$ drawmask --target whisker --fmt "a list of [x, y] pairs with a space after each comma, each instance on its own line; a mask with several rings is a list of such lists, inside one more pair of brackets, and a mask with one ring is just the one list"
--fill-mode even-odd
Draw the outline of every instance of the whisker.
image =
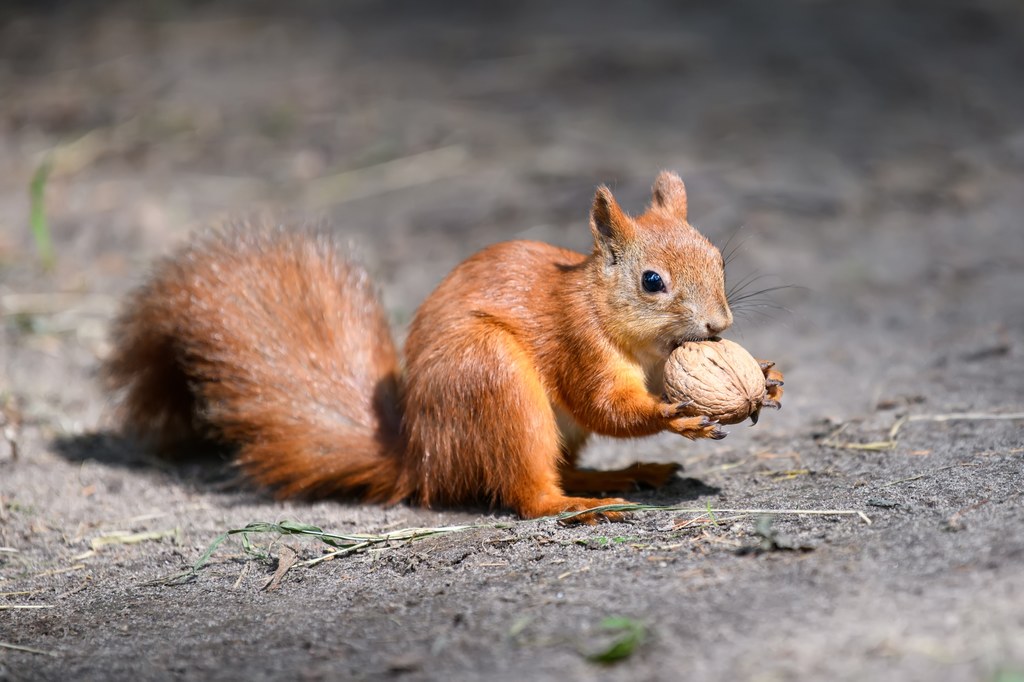
[[739, 225], [730, 233], [724, 245], [720, 249], [720, 251], [725, 252], [729, 247], [733, 240], [739, 232], [743, 229], [744, 225]]
[[775, 302], [765, 301], [756, 301], [754, 302], [744, 302], [743, 304], [730, 307], [734, 312], [737, 310], [759, 309], [782, 310], [786, 310], [788, 309], [784, 306]]
[[727, 299], [742, 291], [753, 284], [753, 283], [765, 278], [771, 277], [772, 275], [755, 270], [755, 271], [749, 274], [729, 288], [727, 295]]
[[733, 314], [736, 321], [733, 329], [742, 334], [743, 327], [747, 325], [757, 325], [771, 321], [774, 322], [778, 319], [776, 316], [761, 311], [748, 310]]
[[[775, 316], [769, 314], [762, 311], [745, 310], [735, 314], [733, 316], [748, 321], [774, 320]], [[755, 320], [752, 316], [757, 315], [757, 320]]]
[[736, 296], [733, 298], [728, 298], [730, 305], [744, 301], [758, 296], [777, 291], [791, 289], [801, 289], [806, 288], [796, 285], [777, 285], [779, 286], [768, 287], [754, 292], [746, 293], [741, 296]]
[[768, 309], [789, 312], [787, 313], [792, 313], [791, 309], [780, 304], [766, 301], [767, 302], [749, 303], [744, 303], [743, 305], [731, 306], [733, 312], [756, 309]]
[[750, 238], [749, 234], [730, 248], [730, 245], [735, 237], [745, 228], [741, 225], [731, 233], [726, 242], [721, 249], [723, 256], [723, 261], [726, 266], [734, 259], [740, 250], [747, 242]]

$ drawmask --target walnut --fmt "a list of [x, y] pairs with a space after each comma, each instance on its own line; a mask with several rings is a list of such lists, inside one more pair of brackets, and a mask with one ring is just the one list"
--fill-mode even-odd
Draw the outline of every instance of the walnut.
[[760, 365], [742, 346], [727, 340], [711, 340], [699, 342], [687, 342], [675, 349], [666, 362], [664, 373], [665, 396], [669, 402], [690, 402], [683, 412], [689, 416], [706, 416], [725, 424], [736, 424], [750, 417], [755, 424], [761, 408], [767, 397], [766, 378]]

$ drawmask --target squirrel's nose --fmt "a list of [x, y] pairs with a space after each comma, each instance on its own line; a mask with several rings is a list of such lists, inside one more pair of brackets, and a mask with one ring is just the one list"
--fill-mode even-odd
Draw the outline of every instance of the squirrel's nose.
[[731, 310], [725, 309], [721, 314], [709, 317], [705, 324], [708, 336], [716, 336], [729, 327], [733, 322]]
[[705, 326], [709, 337], [716, 336], [722, 331], [727, 327], [722, 324], [718, 324], [710, 322], [707, 322]]

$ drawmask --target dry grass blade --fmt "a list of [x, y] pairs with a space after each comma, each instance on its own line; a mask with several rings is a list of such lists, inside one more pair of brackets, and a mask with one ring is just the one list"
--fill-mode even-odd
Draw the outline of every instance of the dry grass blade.
[[6, 592], [0, 592], [0, 598], [3, 598], [17, 596], [26, 596], [39, 593], [45, 590], [41, 589], [36, 589], [34, 590], [26, 590]]
[[[502, 529], [512, 527], [509, 523], [487, 523], [432, 527], [412, 527], [380, 534], [330, 533], [316, 526], [292, 521], [283, 521], [279, 523], [253, 522], [243, 528], [231, 529], [219, 535], [190, 568], [173, 575], [162, 577], [143, 583], [149, 585], [174, 585], [192, 580], [209, 561], [216, 550], [231, 536], [240, 535], [245, 551], [255, 553], [248, 536], [265, 533], [311, 537], [335, 548], [334, 552], [303, 562], [294, 562], [297, 566], [309, 567], [333, 558], [371, 551], [378, 551], [424, 538], [482, 529]], [[519, 523], [535, 524], [553, 520], [561, 522], [582, 514], [610, 511], [638, 512], [647, 511], [669, 511], [695, 514], [715, 519], [715, 514], [724, 513], [739, 514], [857, 516], [867, 524], [871, 525], [871, 520], [864, 512], [856, 510], [746, 509], [697, 509], [675, 506], [626, 504], [622, 505], [606, 505], [576, 512], [570, 512]]]
[[928, 477], [941, 472], [960, 467], [967, 467], [978, 466], [978, 464], [966, 462], [944, 466], [923, 473], [908, 477], [891, 481], [881, 484], [881, 487], [887, 487], [918, 480]]
[[148, 531], [136, 533], [118, 532], [111, 533], [93, 538], [90, 542], [90, 546], [94, 552], [105, 546], [135, 544], [148, 541], [159, 540], [169, 537], [179, 538], [181, 534], [180, 529], [168, 529], [160, 531]]
[[857, 516], [866, 524], [871, 525], [871, 520], [862, 510], [832, 509], [773, 509], [753, 508], [749, 509], [733, 508], [689, 508], [671, 505], [611, 504], [584, 510], [564, 513], [556, 517], [561, 520], [569, 519], [583, 514], [613, 512], [669, 511], [701, 515], [705, 517], [721, 513], [744, 514], [779, 515], [811, 515], [834, 516]]
[[[233, 535], [240, 535], [245, 549], [250, 553], [254, 551], [249, 540], [250, 535], [269, 533], [280, 535], [293, 535], [314, 538], [337, 549], [330, 557], [364, 552], [375, 547], [385, 547], [393, 543], [405, 543], [428, 537], [476, 529], [502, 527], [507, 524], [476, 524], [426, 528], [408, 528], [381, 534], [340, 534], [327, 532], [318, 527], [293, 521], [283, 521], [279, 523], [257, 522], [251, 523], [243, 528], [231, 529], [218, 536], [190, 568], [177, 574], [155, 579], [145, 584], [176, 584], [193, 579], [201, 568], [206, 565], [219, 546]], [[328, 558], [320, 557], [301, 565], [313, 565]]]
[[811, 471], [808, 469], [790, 469], [786, 470], [783, 470], [760, 472], [760, 475], [772, 478], [773, 479], [779, 481], [791, 480], [803, 476], [810, 475]]
[[273, 575], [265, 584], [263, 589], [267, 591], [276, 591], [280, 589], [281, 583], [285, 575], [297, 562], [297, 553], [293, 548], [283, 545], [279, 554], [277, 567]]
[[887, 440], [861, 443], [853, 441], [841, 441], [838, 437], [848, 426], [849, 422], [843, 424], [826, 437], [820, 444], [830, 448], [866, 451], [885, 451], [894, 449], [898, 443], [898, 434], [905, 424], [909, 422], [940, 422], [963, 421], [1011, 421], [1024, 420], [1024, 412], [1004, 413], [966, 412], [962, 413], [928, 414], [907, 415], [899, 417], [893, 424], [889, 431]]
[[827, 443], [828, 446], [836, 449], [844, 449], [864, 451], [886, 451], [894, 449], [897, 443], [896, 441], [886, 440], [888, 441], [877, 441], [861, 443], [855, 442]]
[[1007, 420], [1011, 421], [1024, 420], [1024, 412], [1008, 413], [975, 413], [960, 413], [912, 415], [906, 418], [910, 421], [926, 421], [937, 422], [960, 421], [998, 421]]
[[306, 193], [307, 201], [312, 207], [322, 208], [391, 191], [407, 188], [461, 175], [468, 171], [468, 154], [465, 148], [459, 145], [451, 145], [366, 167], [319, 178], [308, 183]]
[[86, 564], [76, 564], [72, 566], [63, 568], [46, 570], [29, 577], [33, 578], [39, 578], [82, 570], [86, 568]]
[[690, 530], [702, 529], [709, 525], [720, 526], [734, 523], [749, 518], [750, 514], [738, 514], [733, 516], [712, 518], [706, 514], [684, 519], [676, 519], [670, 526], [659, 528], [659, 530], [671, 531]]
[[30, 605], [8, 604], [0, 604], [0, 610], [29, 610], [48, 609], [55, 608], [51, 605]]
[[887, 440], [862, 443], [854, 441], [842, 441], [837, 437], [849, 426], [850, 422], [844, 423], [820, 443], [824, 446], [836, 449], [844, 449], [864, 451], [885, 451], [894, 449], [898, 443], [897, 434], [909, 418], [904, 416], [897, 419], [890, 429]]

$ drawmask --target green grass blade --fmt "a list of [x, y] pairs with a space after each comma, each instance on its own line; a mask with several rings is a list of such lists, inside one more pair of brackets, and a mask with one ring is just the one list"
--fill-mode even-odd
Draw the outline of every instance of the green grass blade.
[[642, 643], [646, 637], [646, 628], [643, 623], [626, 617], [610, 617], [603, 620], [600, 625], [603, 629], [617, 631], [617, 634], [607, 647], [587, 656], [589, 660], [600, 663], [608, 664], [620, 661], [631, 656]]
[[45, 191], [48, 180], [53, 167], [52, 157], [47, 155], [34, 172], [30, 185], [30, 224], [40, 261], [45, 269], [50, 270], [55, 266], [55, 258], [50, 231], [45, 208]]

